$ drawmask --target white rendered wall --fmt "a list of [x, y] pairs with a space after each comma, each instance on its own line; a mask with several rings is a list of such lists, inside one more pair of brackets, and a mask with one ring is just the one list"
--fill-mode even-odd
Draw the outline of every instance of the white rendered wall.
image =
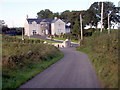
[[51, 24], [51, 31], [53, 36], [55, 34], [60, 35], [62, 32], [63, 34], [66, 33], [65, 27], [65, 23], [61, 20], [59, 18], [56, 22]]
[[[25, 26], [25, 35], [29, 36], [32, 35], [33, 35], [33, 30], [36, 30], [36, 34], [42, 35], [42, 32], [41, 25], [36, 23], [37, 22], [33, 21], [32, 24], [28, 24], [27, 20], [26, 19]], [[65, 24], [62, 20], [58, 19], [55, 23], [51, 23], [51, 34], [54, 35], [55, 34], [60, 35], [62, 32], [63, 34], [66, 33]]]
[[38, 26], [36, 22], [34, 22], [36, 21], [32, 22], [32, 24], [29, 24], [29, 27], [30, 35], [33, 35], [33, 30], [36, 30], [36, 34], [38, 34], [38, 27], [36, 26]]
[[41, 29], [40, 24], [37, 24], [37, 26], [38, 34], [41, 35], [42, 33]]

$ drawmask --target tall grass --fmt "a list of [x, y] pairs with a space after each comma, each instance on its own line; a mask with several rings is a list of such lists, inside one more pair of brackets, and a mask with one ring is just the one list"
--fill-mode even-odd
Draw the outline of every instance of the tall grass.
[[91, 61], [93, 64], [95, 68], [97, 74], [101, 82], [102, 86], [102, 87], [107, 88], [118, 88], [118, 30], [114, 30], [108, 35], [106, 31], [105, 31], [101, 33], [99, 32], [95, 32], [92, 37], [86, 37], [83, 42], [83, 45], [79, 46], [77, 49], [80, 51], [82, 51], [86, 53], [90, 56]]
[[44, 70], [52, 64], [59, 60], [63, 57], [63, 55], [58, 48], [55, 47], [51, 45], [47, 45], [42, 43], [43, 42], [36, 43], [32, 43], [36, 41], [31, 42], [27, 43], [29, 42], [16, 41], [19, 39], [11, 40], [13, 39], [10, 35], [8, 40], [5, 35], [4, 37], [3, 35], [2, 50], [2, 87], [5, 88], [16, 88], [20, 86], [21, 84], [25, 83], [25, 82]]

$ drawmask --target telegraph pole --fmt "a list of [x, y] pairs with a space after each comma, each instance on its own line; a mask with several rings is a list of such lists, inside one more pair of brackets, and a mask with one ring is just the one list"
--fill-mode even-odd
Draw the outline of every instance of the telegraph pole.
[[102, 1], [101, 13], [101, 31], [102, 33], [103, 23], [103, 3]]
[[[26, 14], [26, 21], [29, 17], [28, 14], [27, 16]], [[29, 31], [29, 40], [30, 38], [30, 29]]]
[[22, 40], [24, 40], [24, 37], [23, 34], [24, 36], [23, 31], [23, 27], [22, 29]]
[[108, 14], [108, 34], [110, 34], [110, 14]]
[[83, 34], [82, 23], [82, 17], [80, 13], [80, 21], [81, 33], [81, 42], [83, 39]]
[[82, 44], [83, 38], [83, 34], [82, 23], [82, 17], [80, 13], [80, 21], [81, 33], [80, 46]]

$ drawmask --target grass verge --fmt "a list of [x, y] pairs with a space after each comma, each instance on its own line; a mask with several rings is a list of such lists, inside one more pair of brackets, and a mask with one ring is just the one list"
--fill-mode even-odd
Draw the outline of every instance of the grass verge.
[[108, 35], [107, 32], [105, 32], [101, 33], [97, 32], [91, 37], [86, 37], [84, 40], [82, 45], [77, 48], [77, 50], [81, 51], [89, 55], [90, 59], [92, 63], [95, 68], [97, 75], [101, 82], [103, 88], [118, 88], [118, 30], [115, 30], [111, 32], [112, 33]]
[[63, 54], [61, 53], [60, 52], [59, 56], [53, 58], [55, 59], [50, 59], [40, 62], [34, 63], [34, 62], [31, 64], [26, 66], [28, 67], [26, 69], [22, 69], [16, 68], [18, 69], [12, 69], [8, 71], [6, 70], [8, 72], [3, 72], [4, 76], [3, 77], [3, 82], [2, 80], [3, 84], [2, 88], [18, 88], [18, 87], [32, 78], [36, 75], [43, 71], [53, 64], [59, 60], [63, 57]]

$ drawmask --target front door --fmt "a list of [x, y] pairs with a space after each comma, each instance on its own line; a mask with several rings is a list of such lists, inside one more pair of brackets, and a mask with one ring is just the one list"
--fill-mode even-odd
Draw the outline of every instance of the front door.
[[46, 35], [48, 35], [48, 30], [46, 28]]

